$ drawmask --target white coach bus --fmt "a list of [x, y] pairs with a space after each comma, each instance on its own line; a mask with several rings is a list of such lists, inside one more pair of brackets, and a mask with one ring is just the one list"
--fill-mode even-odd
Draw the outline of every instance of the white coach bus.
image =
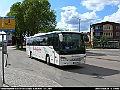
[[29, 58], [35, 57], [33, 58], [38, 58], [38, 59], [46, 61], [47, 64], [52, 64], [50, 63], [55, 64], [60, 66], [71, 65], [75, 65], [85, 63], [86, 59], [86, 51], [85, 47], [84, 38], [83, 39], [84, 35], [82, 33], [69, 31], [52, 31], [54, 32], [44, 33], [40, 33], [36, 34], [33, 36], [27, 37], [26, 40], [26, 53], [31, 57]]

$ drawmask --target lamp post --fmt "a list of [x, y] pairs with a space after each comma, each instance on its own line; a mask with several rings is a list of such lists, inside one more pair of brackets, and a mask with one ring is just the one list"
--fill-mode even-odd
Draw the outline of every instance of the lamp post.
[[79, 21], [79, 33], [80, 31], [80, 20], [82, 19], [75, 17], [71, 17], [73, 18], [77, 18]]
[[82, 19], [78, 18], [79, 20], [79, 33], [80, 31], [80, 20]]

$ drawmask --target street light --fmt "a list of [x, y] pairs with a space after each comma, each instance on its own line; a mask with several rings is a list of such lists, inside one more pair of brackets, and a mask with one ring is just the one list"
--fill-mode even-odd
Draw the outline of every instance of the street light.
[[79, 33], [80, 31], [80, 20], [82, 19], [75, 17], [71, 17], [73, 18], [77, 18], [79, 21]]

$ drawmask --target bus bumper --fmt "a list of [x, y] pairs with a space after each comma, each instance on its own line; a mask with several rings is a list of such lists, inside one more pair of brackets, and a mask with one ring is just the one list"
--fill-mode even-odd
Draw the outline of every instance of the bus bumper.
[[60, 63], [60, 67], [61, 66], [74, 65], [85, 64], [86, 60], [87, 59], [82, 58], [84, 59], [82, 59], [79, 61], [69, 61], [71, 60], [67, 61], [69, 60], [65, 61], [61, 61]]

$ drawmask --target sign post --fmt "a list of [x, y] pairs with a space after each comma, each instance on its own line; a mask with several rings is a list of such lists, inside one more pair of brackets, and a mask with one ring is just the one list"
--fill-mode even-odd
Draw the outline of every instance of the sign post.
[[2, 30], [2, 17], [0, 17], [0, 30]]
[[[2, 17], [0, 17], [0, 31], [9, 31], [9, 32], [12, 32], [15, 31], [15, 18], [11, 18], [11, 17], [4, 17], [2, 18]], [[7, 35], [7, 34], [1, 34], [2, 35], [2, 75], [3, 75], [3, 84], [5, 84], [5, 79], [4, 79], [4, 54], [6, 54], [7, 52], [5, 52], [5, 50], [3, 50], [7, 48], [7, 45], [6, 44], [4, 44], [4, 35]], [[6, 45], [6, 46], [3, 45]], [[5, 47], [6, 47], [6, 48]], [[6, 51], [7, 51], [7, 50]]]
[[5, 83], [4, 76], [4, 34], [2, 34], [2, 68], [3, 80], [3, 85]]

